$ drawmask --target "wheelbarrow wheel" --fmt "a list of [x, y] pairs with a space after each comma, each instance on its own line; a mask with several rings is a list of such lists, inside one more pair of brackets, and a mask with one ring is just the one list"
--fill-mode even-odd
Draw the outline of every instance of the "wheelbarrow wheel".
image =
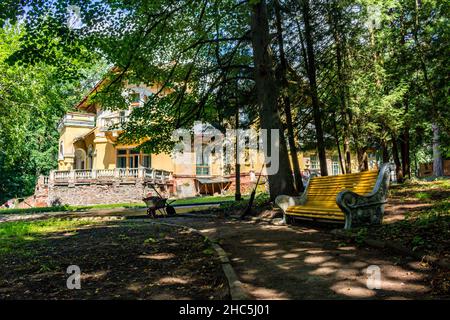
[[147, 214], [152, 218], [155, 218], [156, 216], [156, 210], [154, 208], [150, 208], [147, 210]]
[[174, 207], [170, 205], [167, 205], [166, 208], [166, 212], [168, 216], [172, 216], [176, 215], [176, 211]]

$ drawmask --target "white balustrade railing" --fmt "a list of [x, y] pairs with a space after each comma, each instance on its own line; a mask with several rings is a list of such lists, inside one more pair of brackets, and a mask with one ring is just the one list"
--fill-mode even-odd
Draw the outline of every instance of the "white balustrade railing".
[[159, 182], [164, 182], [171, 179], [171, 173], [164, 170], [158, 170], [150, 168], [118, 168], [114, 169], [103, 169], [83, 170], [53, 171], [44, 183], [48, 183], [49, 181], [62, 182], [87, 180], [102, 179], [124, 179], [122, 178], [131, 179], [144, 179], [153, 180]]
[[75, 170], [75, 179], [92, 179], [93, 177], [93, 170]]
[[127, 121], [127, 117], [125, 116], [116, 115], [116, 116], [103, 117], [99, 119], [100, 123], [100, 127], [102, 131], [115, 130], [120, 129], [121, 126]]
[[99, 169], [97, 170], [96, 171], [95, 169], [97, 178], [113, 178], [115, 175], [115, 170], [107, 169]]
[[134, 168], [130, 169], [120, 168], [121, 169], [116, 169], [119, 173], [119, 177], [126, 177], [124, 178], [130, 177], [137, 178], [138, 176], [138, 170], [140, 169]]
[[69, 179], [70, 171], [55, 171], [54, 174], [53, 178], [56, 180], [67, 180]]

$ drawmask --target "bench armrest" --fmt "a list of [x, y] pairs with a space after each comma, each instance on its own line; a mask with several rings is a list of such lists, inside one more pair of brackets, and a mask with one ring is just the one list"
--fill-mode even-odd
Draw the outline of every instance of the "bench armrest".
[[370, 224], [381, 224], [384, 212], [384, 207], [387, 197], [390, 178], [391, 166], [388, 162], [380, 168], [379, 174], [375, 185], [372, 192], [366, 195], [361, 195], [351, 191], [347, 190], [341, 192], [337, 195], [336, 202], [346, 216], [345, 223], [345, 229], [349, 229], [353, 227], [357, 227]]

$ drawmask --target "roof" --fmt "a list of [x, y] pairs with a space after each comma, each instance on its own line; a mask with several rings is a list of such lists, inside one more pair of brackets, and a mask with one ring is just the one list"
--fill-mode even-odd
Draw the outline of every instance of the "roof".
[[[94, 93], [98, 92], [101, 86], [109, 79], [106, 78], [102, 78], [104, 79], [99, 80], [96, 84], [82, 100], [77, 104], [75, 108], [79, 110], [80, 109], [87, 107], [85, 104], [89, 97]], [[118, 72], [120, 68], [116, 67], [112, 67], [109, 71], [110, 72]]]

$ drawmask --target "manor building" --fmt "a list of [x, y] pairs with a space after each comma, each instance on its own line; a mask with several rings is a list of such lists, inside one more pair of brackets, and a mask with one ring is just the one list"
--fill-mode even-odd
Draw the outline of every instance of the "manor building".
[[[156, 94], [161, 89], [156, 86], [141, 85], [137, 86], [128, 85], [124, 88], [131, 93], [131, 102], [128, 110], [113, 111], [104, 109], [97, 103], [93, 103], [89, 97], [101, 90], [106, 80], [102, 80], [91, 91], [76, 107], [76, 111], [69, 112], [61, 119], [58, 128], [60, 134], [58, 158], [58, 169], [51, 171], [49, 177], [40, 177], [36, 190], [35, 198], [40, 197], [39, 205], [71, 204], [76, 205], [140, 202], [144, 196], [157, 191], [166, 197], [189, 197], [206, 194], [221, 194], [233, 192], [235, 183], [234, 166], [225, 161], [223, 154], [209, 156], [193, 148], [192, 151], [175, 154], [162, 153], [158, 154], [150, 154], [138, 150], [136, 145], [125, 145], [118, 142], [118, 138], [122, 130], [121, 125], [126, 122], [134, 107], [143, 107], [149, 96]], [[255, 157], [246, 157], [240, 168], [242, 193], [248, 193], [253, 186], [261, 169], [264, 158], [262, 152], [258, 152]], [[299, 153], [299, 164], [302, 171], [306, 170], [319, 171], [319, 162], [315, 152]], [[333, 175], [341, 174], [340, 164], [336, 152], [330, 151], [327, 155], [328, 172]], [[374, 157], [369, 158], [371, 167], [375, 165]]]

